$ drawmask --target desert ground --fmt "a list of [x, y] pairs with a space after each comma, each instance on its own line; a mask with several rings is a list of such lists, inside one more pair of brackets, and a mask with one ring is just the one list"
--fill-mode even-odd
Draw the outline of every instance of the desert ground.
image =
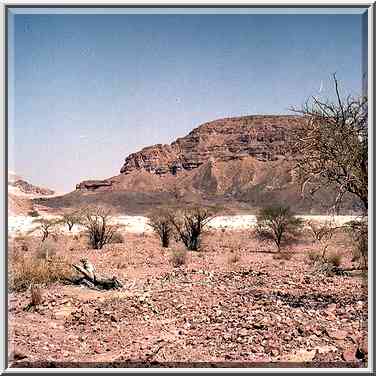
[[[177, 252], [184, 252], [182, 243], [173, 241], [168, 248], [162, 248], [158, 238], [147, 225], [146, 217], [117, 217], [121, 235], [118, 243], [107, 244], [100, 250], [90, 248], [79, 226], [75, 225], [71, 232], [62, 228], [42, 246], [39, 233], [27, 234], [33, 225], [30, 217], [14, 216], [9, 218], [9, 283], [11, 287], [28, 266], [27, 261], [39, 257], [43, 247], [47, 247], [59, 273], [74, 274], [71, 264], [86, 256], [95, 266], [97, 275], [110, 278], [114, 275], [124, 286], [118, 290], [99, 291], [60, 280], [47, 284], [40, 284], [41, 301], [33, 310], [26, 309], [31, 299], [31, 289], [11, 289], [9, 296], [9, 344], [11, 367], [366, 367], [368, 358], [367, 315], [367, 274], [357, 269], [357, 261], [353, 261], [349, 235], [339, 230], [329, 243], [327, 254], [338, 255], [340, 267], [350, 272], [326, 274], [317, 269], [311, 255], [321, 250], [305, 230], [294, 243], [278, 254], [272, 242], [258, 240], [254, 231], [255, 216], [218, 217], [214, 219], [203, 236], [200, 251], [186, 251], [182, 260], [176, 258]], [[337, 217], [337, 224], [349, 221], [350, 217]]]

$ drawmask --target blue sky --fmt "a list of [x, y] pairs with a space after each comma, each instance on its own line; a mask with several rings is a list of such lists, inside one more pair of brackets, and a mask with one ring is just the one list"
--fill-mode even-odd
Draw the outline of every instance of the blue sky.
[[253, 114], [286, 114], [290, 105], [299, 105], [309, 96], [315, 94], [330, 95], [330, 75], [336, 71], [345, 92], [360, 93], [362, 72], [362, 39], [361, 14], [306, 15], [216, 14], [16, 14], [9, 19], [9, 168], [33, 182], [64, 192], [73, 191], [75, 184], [85, 179], [109, 177], [118, 174], [125, 157], [145, 146], [157, 143], [169, 143], [178, 137], [183, 136], [201, 123], [223, 117]]

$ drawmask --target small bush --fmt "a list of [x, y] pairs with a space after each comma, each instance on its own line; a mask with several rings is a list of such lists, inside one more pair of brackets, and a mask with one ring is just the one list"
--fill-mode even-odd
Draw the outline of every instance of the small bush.
[[55, 242], [48, 239], [43, 242], [41, 242], [36, 252], [36, 258], [40, 260], [47, 260], [47, 261], [52, 257], [56, 256], [57, 251], [57, 247], [56, 242]]
[[171, 262], [174, 267], [178, 267], [186, 264], [187, 258], [187, 252], [184, 250], [173, 250], [171, 257]]
[[124, 238], [122, 234], [118, 232], [115, 232], [112, 237], [111, 242], [112, 243], [116, 244], [120, 243], [124, 243]]
[[46, 240], [52, 232], [54, 230], [55, 226], [59, 224], [60, 222], [59, 220], [53, 219], [39, 218], [32, 221], [38, 225], [34, 229], [29, 232], [30, 233], [34, 233], [32, 232], [39, 231], [42, 235], [42, 242]]
[[326, 262], [334, 266], [335, 267], [339, 267], [341, 265], [342, 257], [341, 255], [335, 254], [331, 254], [326, 257]]
[[324, 258], [329, 245], [329, 243], [337, 229], [332, 221], [326, 221], [323, 223], [317, 222], [319, 221], [310, 220], [307, 224], [310, 234], [314, 242], [319, 244], [321, 250], [322, 258]]
[[95, 249], [102, 249], [105, 244], [111, 243], [112, 239], [118, 228], [117, 226], [109, 224], [111, 220], [110, 210], [100, 207], [93, 207], [85, 210], [82, 221], [82, 225], [86, 227], [86, 231], [88, 238], [90, 246]]
[[51, 283], [63, 280], [70, 277], [72, 274], [71, 265], [64, 259], [55, 257], [49, 260], [40, 260], [35, 257], [15, 255], [10, 261], [9, 266], [9, 273], [10, 277], [9, 282], [9, 287], [11, 291], [25, 291], [31, 286], [36, 284], [43, 285], [47, 285]]
[[27, 216], [35, 217], [39, 217], [40, 215], [38, 211], [34, 209], [30, 210], [27, 214], [29, 215]]
[[163, 248], [167, 248], [169, 245], [170, 239], [173, 234], [173, 225], [171, 219], [172, 214], [169, 210], [165, 209], [160, 209], [153, 212], [149, 218], [149, 225], [153, 230], [159, 237]]
[[188, 208], [176, 214], [171, 214], [170, 220], [179, 238], [184, 244], [188, 250], [197, 251], [199, 250], [201, 238], [206, 229], [209, 222], [214, 218], [215, 214], [218, 210], [217, 208], [211, 208], [191, 207], [193, 208]]
[[79, 224], [83, 221], [82, 220], [84, 214], [82, 210], [76, 210], [74, 211], [70, 211], [63, 214], [62, 218], [62, 222], [68, 226], [68, 229], [70, 232], [75, 224]]

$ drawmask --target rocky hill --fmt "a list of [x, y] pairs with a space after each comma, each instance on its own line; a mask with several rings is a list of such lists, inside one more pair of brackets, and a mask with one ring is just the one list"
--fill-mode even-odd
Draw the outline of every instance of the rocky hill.
[[161, 175], [170, 173], [174, 175], [181, 171], [193, 170], [208, 161], [228, 162], [234, 160], [240, 160], [250, 156], [261, 161], [271, 161], [279, 159], [283, 154], [283, 150], [288, 129], [304, 120], [297, 116], [248, 116], [244, 117], [228, 118], [206, 123], [195, 129], [186, 136], [178, 139], [170, 145], [156, 145], [145, 148], [139, 152], [129, 155], [125, 160], [120, 172], [126, 174], [142, 169], [149, 172]]
[[33, 209], [32, 199], [34, 199], [42, 196], [45, 197], [51, 197], [55, 192], [50, 189], [34, 185], [30, 183], [23, 178], [17, 175], [12, 172], [8, 172], [8, 213], [11, 215], [21, 215], [26, 214]]
[[[181, 206], [185, 203], [198, 202], [202, 204], [217, 204], [235, 211], [254, 211], [261, 206], [273, 204], [288, 204], [296, 211], [302, 213], [325, 213], [332, 202], [333, 192], [328, 191], [324, 192], [314, 200], [310, 198], [302, 198], [290, 164], [285, 158], [287, 137], [292, 128], [305, 120], [299, 116], [277, 115], [256, 115], [221, 119], [203, 124], [193, 130], [186, 136], [178, 139], [170, 145], [154, 145], [143, 149], [126, 157], [119, 175], [103, 180], [87, 180], [77, 184], [75, 192], [63, 196], [44, 200], [45, 204], [56, 208], [101, 202], [114, 207], [121, 212], [142, 213], [157, 205], [168, 204], [179, 201]], [[353, 198], [349, 198], [345, 205], [345, 211], [351, 211], [356, 207]]]

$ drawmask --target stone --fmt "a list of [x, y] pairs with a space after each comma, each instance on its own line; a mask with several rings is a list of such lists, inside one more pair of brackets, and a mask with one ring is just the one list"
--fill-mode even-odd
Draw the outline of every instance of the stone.
[[248, 330], [244, 328], [243, 328], [239, 331], [239, 335], [243, 337], [248, 335]]
[[316, 347], [316, 351], [317, 350], [319, 354], [325, 354], [330, 352], [334, 352], [338, 349], [334, 346], [328, 345], [323, 345], [325, 346], [320, 346]]
[[301, 349], [294, 354], [286, 356], [283, 359], [281, 359], [286, 361], [299, 363], [302, 362], [311, 362], [314, 358], [316, 354], [316, 349], [310, 350]]
[[346, 349], [343, 353], [343, 359], [347, 362], [353, 362], [357, 361], [356, 354], [356, 349], [350, 348], [351, 349]]
[[333, 339], [339, 340], [343, 340], [347, 337], [348, 333], [346, 331], [340, 330], [327, 330], [327, 335]]

